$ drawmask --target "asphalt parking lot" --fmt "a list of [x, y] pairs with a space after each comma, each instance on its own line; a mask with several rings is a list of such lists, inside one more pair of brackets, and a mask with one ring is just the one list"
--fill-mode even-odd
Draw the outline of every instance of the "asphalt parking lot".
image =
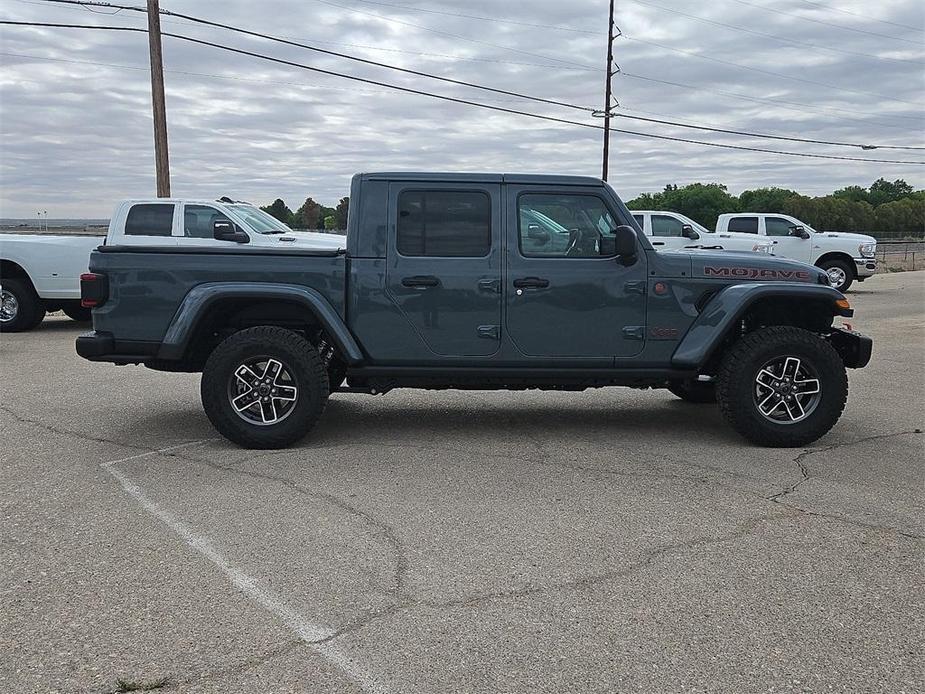
[[252, 453], [217, 438], [200, 407], [197, 376], [87, 363], [74, 355], [75, 323], [54, 316], [32, 333], [0, 336], [2, 448], [0, 690], [7, 692], [113, 692], [141, 686], [181, 692], [798, 692], [923, 691], [925, 481], [925, 271], [876, 276], [848, 295], [858, 312], [852, 324], [875, 339], [873, 364], [850, 374], [849, 407], [834, 431], [807, 450], [773, 450], [748, 447], [723, 424], [716, 407], [684, 404], [667, 393], [614, 389], [576, 393], [484, 393], [395, 391], [383, 397], [335, 395], [314, 435], [292, 450]]

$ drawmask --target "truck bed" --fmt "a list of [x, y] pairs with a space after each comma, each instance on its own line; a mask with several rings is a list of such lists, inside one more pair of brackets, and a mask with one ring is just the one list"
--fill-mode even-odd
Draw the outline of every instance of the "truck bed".
[[321, 294], [334, 310], [343, 318], [346, 292], [346, 257], [343, 251], [293, 249], [257, 248], [242, 246], [222, 247], [103, 246], [91, 258], [90, 270], [108, 276], [109, 296], [105, 304], [94, 311], [94, 327], [97, 332], [117, 334], [115, 349], [121, 353], [154, 356], [190, 291], [212, 283], [252, 285], [292, 285], [307, 288]]

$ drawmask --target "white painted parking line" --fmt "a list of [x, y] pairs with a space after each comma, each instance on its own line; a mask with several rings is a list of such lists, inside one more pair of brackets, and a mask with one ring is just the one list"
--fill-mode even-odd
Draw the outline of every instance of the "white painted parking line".
[[125, 492], [141, 505], [144, 510], [165, 524], [186, 544], [216, 566], [234, 586], [263, 608], [281, 620], [310, 648], [336, 667], [365, 692], [372, 694], [386, 694], [386, 690], [375, 682], [353, 659], [328, 640], [337, 633], [333, 629], [313, 622], [299, 612], [282, 598], [259, 585], [257, 580], [236, 566], [217, 550], [210, 540], [148, 497], [142, 489], [115, 465], [187, 447], [214, 439], [207, 439], [185, 443], [104, 463], [100, 466], [116, 479]]

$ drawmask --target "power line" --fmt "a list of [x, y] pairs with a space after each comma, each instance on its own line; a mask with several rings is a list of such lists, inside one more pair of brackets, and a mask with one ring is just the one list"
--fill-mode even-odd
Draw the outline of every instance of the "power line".
[[796, 46], [803, 46], [819, 50], [830, 51], [843, 54], [893, 62], [923, 65], [922, 61], [886, 57], [868, 53], [853, 51], [810, 43], [758, 31], [745, 27], [725, 23], [691, 14], [652, 3], [645, 0], [629, 0], [634, 3], [681, 16], [700, 22], [715, 26], [726, 28]]
[[[856, 113], [875, 116], [884, 115], [870, 112], [842, 109], [831, 107], [813, 107], [802, 103], [779, 99], [762, 98], [729, 91], [711, 89], [706, 87], [656, 78], [637, 74], [621, 70], [619, 76], [634, 79], [727, 97], [760, 103], [767, 103], [788, 110], [799, 112], [812, 111], [824, 115], [828, 112], [836, 114], [845, 113]], [[884, 127], [907, 130], [909, 126], [878, 121], [865, 120], [838, 115], [838, 118], [866, 125], [874, 124]], [[889, 115], [887, 117], [907, 119], [920, 124], [925, 122], [925, 117], [917, 117], [898, 115]]]
[[[162, 14], [183, 19], [187, 21], [215, 27], [320, 53], [409, 74], [514, 97], [591, 113], [593, 109], [575, 104], [531, 95], [426, 73], [421, 71], [404, 68], [343, 53], [320, 48], [304, 43], [288, 40], [275, 36], [168, 10], [161, 10]], [[624, 114], [615, 114], [619, 117], [643, 121], [649, 121], [683, 128], [732, 134], [757, 138], [859, 148], [864, 149], [874, 149], [878, 146], [867, 144], [827, 141], [817, 139], [779, 136], [770, 134], [725, 129], [673, 121], [662, 121]], [[70, 5], [83, 5], [87, 0], [48, 0]], [[107, 3], [107, 6], [143, 12], [143, 8]], [[891, 146], [883, 148], [896, 149], [919, 149], [915, 147]]]
[[353, 8], [327, 0], [314, 0], [319, 3], [345, 10], [358, 14], [374, 17], [381, 20], [413, 27], [437, 34], [460, 40], [491, 47], [549, 61], [587, 68], [595, 69], [590, 64], [566, 60], [546, 55], [531, 52], [464, 36], [432, 28], [419, 24], [393, 18], [383, 15]]
[[925, 147], [917, 146], [883, 145], [869, 145], [793, 137], [789, 136], [777, 135], [711, 127], [679, 122], [677, 121], [635, 116], [614, 112], [612, 116], [678, 127], [751, 137], [806, 143], [836, 146], [846, 146], [855, 147], [867, 150], [878, 149], [905, 150], [925, 150]]
[[743, 0], [732, 0], [736, 3], [781, 15], [795, 18], [804, 21], [862, 34], [895, 41], [900, 41], [913, 44], [920, 46], [922, 42], [913, 40], [855, 28], [815, 19], [770, 7], [757, 4]]
[[[291, 61], [179, 34], [165, 32], [161, 35], [233, 53], [244, 55], [305, 70], [383, 87], [403, 92], [510, 114], [523, 116], [553, 122], [598, 130], [603, 130], [602, 126], [540, 114], [532, 113], [425, 91], [315, 67]], [[611, 129], [615, 132], [654, 139], [729, 149], [817, 159], [915, 165], [925, 165], [925, 161], [886, 160], [774, 150], [737, 145], [709, 142], [629, 130]], [[65, 23], [35, 22], [0, 20], [0, 25], [64, 28], [89, 29], [146, 33], [147, 29], [135, 27], [69, 24]]]
[[871, 17], [864, 14], [830, 6], [820, 2], [815, 2], [812, 0], [800, 0], [803, 2], [823, 10], [833, 11], [852, 16], [861, 17], [867, 20], [890, 25], [902, 28], [909, 29], [916, 31], [922, 31], [922, 27], [916, 27], [909, 25]]
[[[496, 64], [523, 67], [538, 67], [547, 68], [552, 67], [547, 63], [526, 62], [440, 53], [407, 50], [401, 49], [318, 39], [312, 38], [313, 43], [408, 55], [430, 58], [450, 59], [459, 62], [466, 62]], [[66, 2], [58, 0], [67, 9], [79, 10], [90, 6], [113, 7], [111, 3], [101, 2]], [[555, 65], [556, 70], [562, 70], [588, 72], [602, 72], [599, 68], [564, 65]], [[41, 6], [56, 0], [14, 0], [21, 3]], [[190, 22], [165, 20], [163, 24], [175, 24], [179, 26], [186, 26]], [[298, 36], [280, 35], [281, 38], [299, 40]], [[142, 8], [131, 8], [140, 11]], [[119, 11], [127, 8], [121, 7]]]
[[688, 56], [758, 73], [831, 89], [843, 92], [849, 92], [876, 97], [880, 99], [898, 102], [922, 108], [921, 104], [872, 92], [864, 91], [816, 81], [763, 69], [694, 52], [676, 48], [646, 39], [641, 39], [630, 36], [624, 32], [623, 37], [628, 40], [653, 46]]

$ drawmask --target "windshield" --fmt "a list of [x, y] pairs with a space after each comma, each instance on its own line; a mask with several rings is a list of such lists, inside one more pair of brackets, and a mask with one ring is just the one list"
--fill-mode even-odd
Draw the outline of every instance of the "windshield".
[[286, 233], [292, 231], [288, 226], [267, 213], [252, 205], [246, 204], [232, 204], [227, 206], [240, 216], [251, 228], [259, 233], [265, 234], [276, 233]]

